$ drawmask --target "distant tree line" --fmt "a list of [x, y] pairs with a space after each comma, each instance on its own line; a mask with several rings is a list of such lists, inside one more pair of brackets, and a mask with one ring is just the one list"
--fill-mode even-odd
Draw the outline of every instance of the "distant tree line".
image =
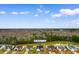
[[30, 37], [29, 38], [25, 37], [19, 38], [15, 36], [11, 36], [5, 37], [7, 36], [1, 36], [0, 39], [0, 44], [15, 44], [13, 45], [20, 44], [29, 44], [34, 43], [35, 38], [36, 39], [39, 40], [43, 40], [43, 39], [48, 41], [46, 42], [59, 41], [70, 41], [74, 42], [79, 43], [79, 36], [74, 35], [70, 37], [71, 36], [59, 36], [45, 33], [42, 33], [45, 35], [37, 36], [35, 33]]

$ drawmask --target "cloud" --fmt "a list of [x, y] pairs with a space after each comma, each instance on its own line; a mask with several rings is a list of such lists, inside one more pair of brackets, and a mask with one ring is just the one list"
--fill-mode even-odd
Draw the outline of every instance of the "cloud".
[[16, 15], [20, 14], [17, 12], [11, 12], [11, 14]]
[[0, 14], [6, 14], [6, 12], [4, 11], [0, 11]]
[[34, 12], [35, 15], [33, 16], [45, 16], [49, 14], [50, 12], [50, 10], [45, 10], [44, 8], [44, 10], [40, 8], [36, 9], [37, 11]]
[[42, 13], [44, 11], [39, 8], [37, 9], [36, 9], [38, 13]]
[[45, 13], [46, 14], [50, 13], [50, 10], [46, 10]]
[[44, 10], [34, 13], [34, 16], [44, 16], [49, 15], [47, 14], [51, 11], [49, 10]]
[[19, 12], [19, 14], [31, 14], [31, 12]]
[[59, 14], [55, 14], [51, 16], [57, 17], [61, 17], [63, 15]]
[[13, 11], [15, 12], [10, 12], [10, 14], [17, 15], [23, 14], [21, 15], [29, 14], [33, 14], [30, 12], [25, 12], [21, 11], [23, 12], [19, 12]]
[[74, 13], [74, 10], [68, 9], [61, 9], [60, 12], [63, 16], [63, 14], [66, 15], [74, 15], [75, 11]]
[[40, 16], [37, 14], [33, 15], [36, 16]]
[[43, 7], [45, 6], [41, 5], [37, 8], [36, 7], [35, 13], [41, 16], [45, 16], [49, 14], [50, 12], [50, 10]]
[[57, 17], [60, 17], [64, 15], [71, 15], [69, 16], [74, 15], [78, 15], [79, 13], [79, 8], [75, 8], [77, 9], [61, 9], [60, 8], [59, 13], [56, 13], [51, 16]]
[[18, 14], [26, 14], [26, 12], [21, 12]]

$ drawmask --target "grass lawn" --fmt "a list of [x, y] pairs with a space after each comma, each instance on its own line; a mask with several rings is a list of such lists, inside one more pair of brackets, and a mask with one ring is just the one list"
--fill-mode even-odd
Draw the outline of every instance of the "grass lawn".
[[4, 50], [0, 50], [0, 54], [3, 54], [5, 51]]
[[[49, 45], [62, 44], [66, 45], [70, 44], [79, 46], [79, 43], [72, 42], [66, 41], [51, 41], [53, 42], [49, 42], [41, 43], [43, 46]], [[20, 46], [18, 45], [23, 46], [28, 46], [28, 45], [32, 46], [36, 46], [40, 43], [32, 43], [34, 44], [19, 44], [16, 46]]]
[[32, 54], [36, 54], [36, 47], [34, 47], [33, 50], [32, 50], [27, 53]]
[[17, 54], [24, 54], [25, 52], [25, 50], [21, 50], [23, 51], [17, 51], [16, 55]]
[[14, 50], [10, 50], [7, 54], [13, 54], [11, 53], [15, 51]]

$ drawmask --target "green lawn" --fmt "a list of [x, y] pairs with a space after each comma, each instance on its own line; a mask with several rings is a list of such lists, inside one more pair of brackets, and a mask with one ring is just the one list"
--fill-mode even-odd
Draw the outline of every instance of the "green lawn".
[[14, 50], [10, 50], [7, 54], [13, 54], [11, 53], [15, 51]]
[[3, 54], [5, 51], [4, 50], [0, 50], [0, 54]]
[[17, 51], [16, 55], [17, 54], [24, 54], [25, 52], [25, 50], [21, 50], [23, 51]]
[[36, 52], [36, 47], [34, 47], [33, 50], [32, 50], [27, 53], [31, 54], [35, 54]]
[[[49, 42], [41, 43], [43, 46], [49, 45], [62, 44], [66, 45], [70, 44], [79, 46], [79, 43], [72, 42], [66, 41], [52, 41], [54, 42]], [[40, 43], [33, 43], [35, 44], [20, 44], [18, 45], [24, 46], [28, 46], [28, 45], [32, 46], [36, 46]]]

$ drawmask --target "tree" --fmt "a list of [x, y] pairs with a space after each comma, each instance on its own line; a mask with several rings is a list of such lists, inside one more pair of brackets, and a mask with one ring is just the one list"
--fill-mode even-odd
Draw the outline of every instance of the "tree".
[[72, 41], [79, 43], [79, 36], [73, 35], [72, 37]]
[[12, 44], [16, 45], [17, 39], [15, 36], [11, 37], [13, 36], [9, 37], [10, 43], [11, 44]]

